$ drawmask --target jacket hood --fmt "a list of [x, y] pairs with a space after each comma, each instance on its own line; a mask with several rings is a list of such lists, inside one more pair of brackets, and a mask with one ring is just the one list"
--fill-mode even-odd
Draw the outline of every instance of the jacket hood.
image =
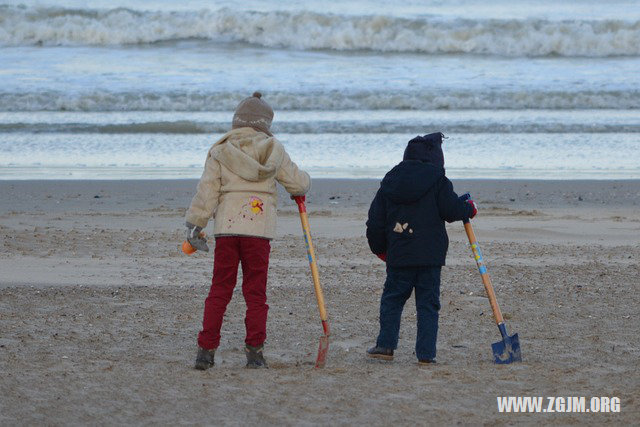
[[429, 163], [440, 167], [444, 167], [444, 156], [441, 145], [442, 145], [444, 134], [437, 132], [422, 136], [418, 136], [409, 141], [403, 156], [403, 160], [418, 160]]
[[384, 195], [395, 203], [406, 204], [412, 203], [424, 196], [445, 173], [444, 169], [435, 165], [417, 160], [404, 160], [387, 173], [383, 179], [381, 185], [381, 189]]
[[283, 160], [284, 154], [284, 148], [275, 138], [247, 127], [231, 130], [214, 144], [209, 154], [234, 173], [248, 181], [259, 182], [275, 176]]

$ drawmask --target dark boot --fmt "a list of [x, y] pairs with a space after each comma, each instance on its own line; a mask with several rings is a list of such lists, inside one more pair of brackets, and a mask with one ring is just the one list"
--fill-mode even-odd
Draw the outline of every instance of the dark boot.
[[247, 361], [246, 368], [250, 368], [254, 369], [261, 368], [268, 368], [267, 364], [263, 356], [263, 346], [255, 347], [246, 344], [245, 351]]
[[214, 361], [215, 349], [209, 350], [203, 349], [205, 348], [198, 347], [198, 351], [196, 360], [194, 368], [200, 370], [205, 370], [215, 365]]
[[421, 365], [426, 365], [435, 364], [436, 362], [436, 360], [434, 359], [420, 359], [419, 361], [418, 359], [418, 364]]
[[394, 353], [393, 349], [389, 349], [376, 346], [367, 350], [367, 355], [372, 358], [389, 361], [393, 360], [393, 355]]

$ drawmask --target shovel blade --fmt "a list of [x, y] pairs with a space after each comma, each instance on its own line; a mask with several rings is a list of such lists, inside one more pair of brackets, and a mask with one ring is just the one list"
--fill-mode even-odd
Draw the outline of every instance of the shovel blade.
[[328, 351], [329, 345], [329, 338], [326, 334], [320, 337], [317, 359], [315, 367], [318, 368], [324, 368]]
[[492, 344], [492, 348], [494, 357], [494, 363], [499, 364], [509, 364], [515, 362], [522, 362], [518, 333], [515, 334], [507, 337], [501, 341]]

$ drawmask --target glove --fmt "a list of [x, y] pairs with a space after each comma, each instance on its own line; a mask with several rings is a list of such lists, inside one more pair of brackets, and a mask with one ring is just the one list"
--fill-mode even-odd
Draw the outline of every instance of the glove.
[[467, 192], [459, 197], [459, 201], [460, 200], [469, 204], [472, 208], [472, 212], [469, 217], [469, 219], [471, 219], [475, 217], [478, 211], [476, 203], [471, 199], [471, 195]]
[[207, 240], [202, 231], [202, 227], [193, 224], [189, 222], [186, 222], [187, 232], [187, 241], [197, 250], [208, 252], [209, 248], [207, 244]]
[[475, 217], [478, 211], [476, 203], [471, 199], [469, 199], [465, 201], [465, 202], [470, 205], [472, 209], [472, 213], [469, 215], [469, 219], [471, 219]]
[[386, 253], [381, 253], [383, 254], [376, 254], [376, 256], [382, 260], [384, 262], [386, 262]]

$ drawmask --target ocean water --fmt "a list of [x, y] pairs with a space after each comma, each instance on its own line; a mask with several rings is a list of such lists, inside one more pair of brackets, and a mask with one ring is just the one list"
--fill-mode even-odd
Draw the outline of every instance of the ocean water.
[[0, 179], [51, 179], [194, 178], [200, 175], [208, 147], [229, 128], [234, 106], [257, 89], [276, 110], [273, 130], [297, 163], [316, 177], [380, 177], [401, 159], [405, 143], [415, 135], [441, 131], [449, 137], [444, 144], [447, 173], [452, 177], [478, 178], [595, 179], [640, 178], [640, 1], [499, 0], [317, 1], [218, 1], [26, 0], [11, 2], [0, 0]]

